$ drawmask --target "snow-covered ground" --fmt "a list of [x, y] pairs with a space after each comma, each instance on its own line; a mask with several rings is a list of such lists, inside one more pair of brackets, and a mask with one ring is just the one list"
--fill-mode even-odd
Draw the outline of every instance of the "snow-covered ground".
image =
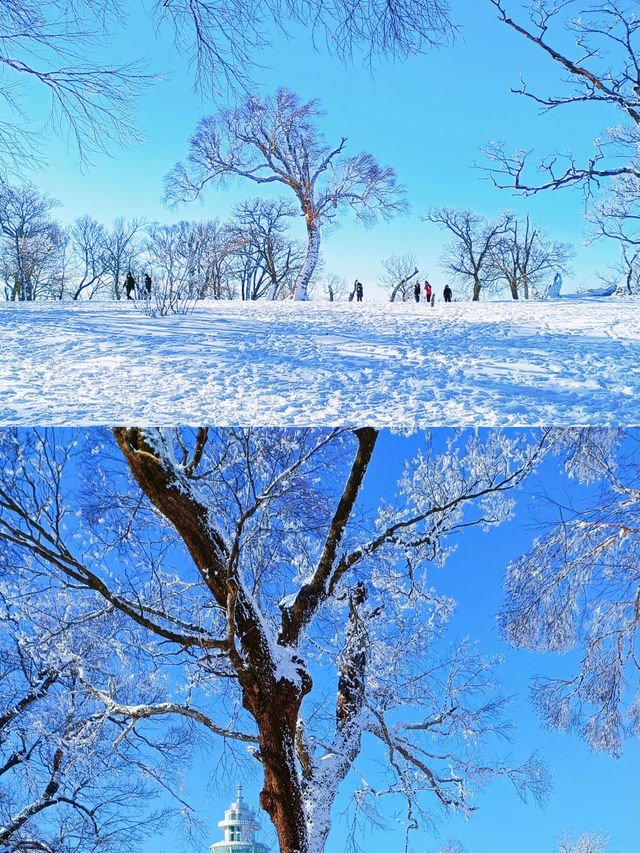
[[555, 423], [638, 424], [640, 334], [638, 301], [605, 299], [543, 302], [441, 303], [432, 308], [423, 303], [263, 303], [213, 302], [199, 305], [192, 315], [150, 319], [133, 303], [7, 303], [0, 305], [0, 424], [191, 423], [284, 425], [288, 424], [471, 425]]

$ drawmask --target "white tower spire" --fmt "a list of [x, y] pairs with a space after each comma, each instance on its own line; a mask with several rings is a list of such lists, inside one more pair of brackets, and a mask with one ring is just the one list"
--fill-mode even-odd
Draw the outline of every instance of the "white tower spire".
[[268, 853], [268, 848], [259, 842], [255, 841], [254, 834], [260, 829], [260, 825], [253, 812], [242, 799], [242, 785], [238, 783], [236, 791], [236, 799], [225, 812], [224, 819], [218, 823], [218, 827], [224, 832], [224, 840], [217, 842], [210, 846], [211, 853]]

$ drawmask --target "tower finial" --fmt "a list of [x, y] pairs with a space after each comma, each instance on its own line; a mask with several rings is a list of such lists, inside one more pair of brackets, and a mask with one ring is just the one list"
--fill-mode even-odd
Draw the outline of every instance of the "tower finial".
[[237, 800], [241, 802], [242, 796], [242, 787], [241, 783], [237, 783]]

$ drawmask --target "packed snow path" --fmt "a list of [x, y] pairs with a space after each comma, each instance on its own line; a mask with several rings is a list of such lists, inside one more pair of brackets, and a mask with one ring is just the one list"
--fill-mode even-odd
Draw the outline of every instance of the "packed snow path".
[[431, 307], [423, 303], [265, 303], [211, 302], [199, 304], [193, 315], [150, 318], [133, 303], [7, 303], [0, 305], [0, 424], [92, 424], [99, 423], [315, 425], [343, 424], [407, 425], [638, 424], [638, 359], [640, 348], [637, 301], [604, 299], [583, 301], [455, 303]]

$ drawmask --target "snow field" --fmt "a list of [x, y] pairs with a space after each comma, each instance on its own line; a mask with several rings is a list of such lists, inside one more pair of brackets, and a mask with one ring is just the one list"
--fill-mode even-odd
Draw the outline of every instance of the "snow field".
[[232, 302], [201, 302], [192, 315], [149, 318], [132, 302], [0, 304], [0, 424], [187, 424], [191, 423], [285, 425], [375, 424], [379, 426], [573, 424], [638, 424], [640, 332], [637, 300], [588, 299], [546, 302], [437, 303], [433, 308], [424, 303]]

